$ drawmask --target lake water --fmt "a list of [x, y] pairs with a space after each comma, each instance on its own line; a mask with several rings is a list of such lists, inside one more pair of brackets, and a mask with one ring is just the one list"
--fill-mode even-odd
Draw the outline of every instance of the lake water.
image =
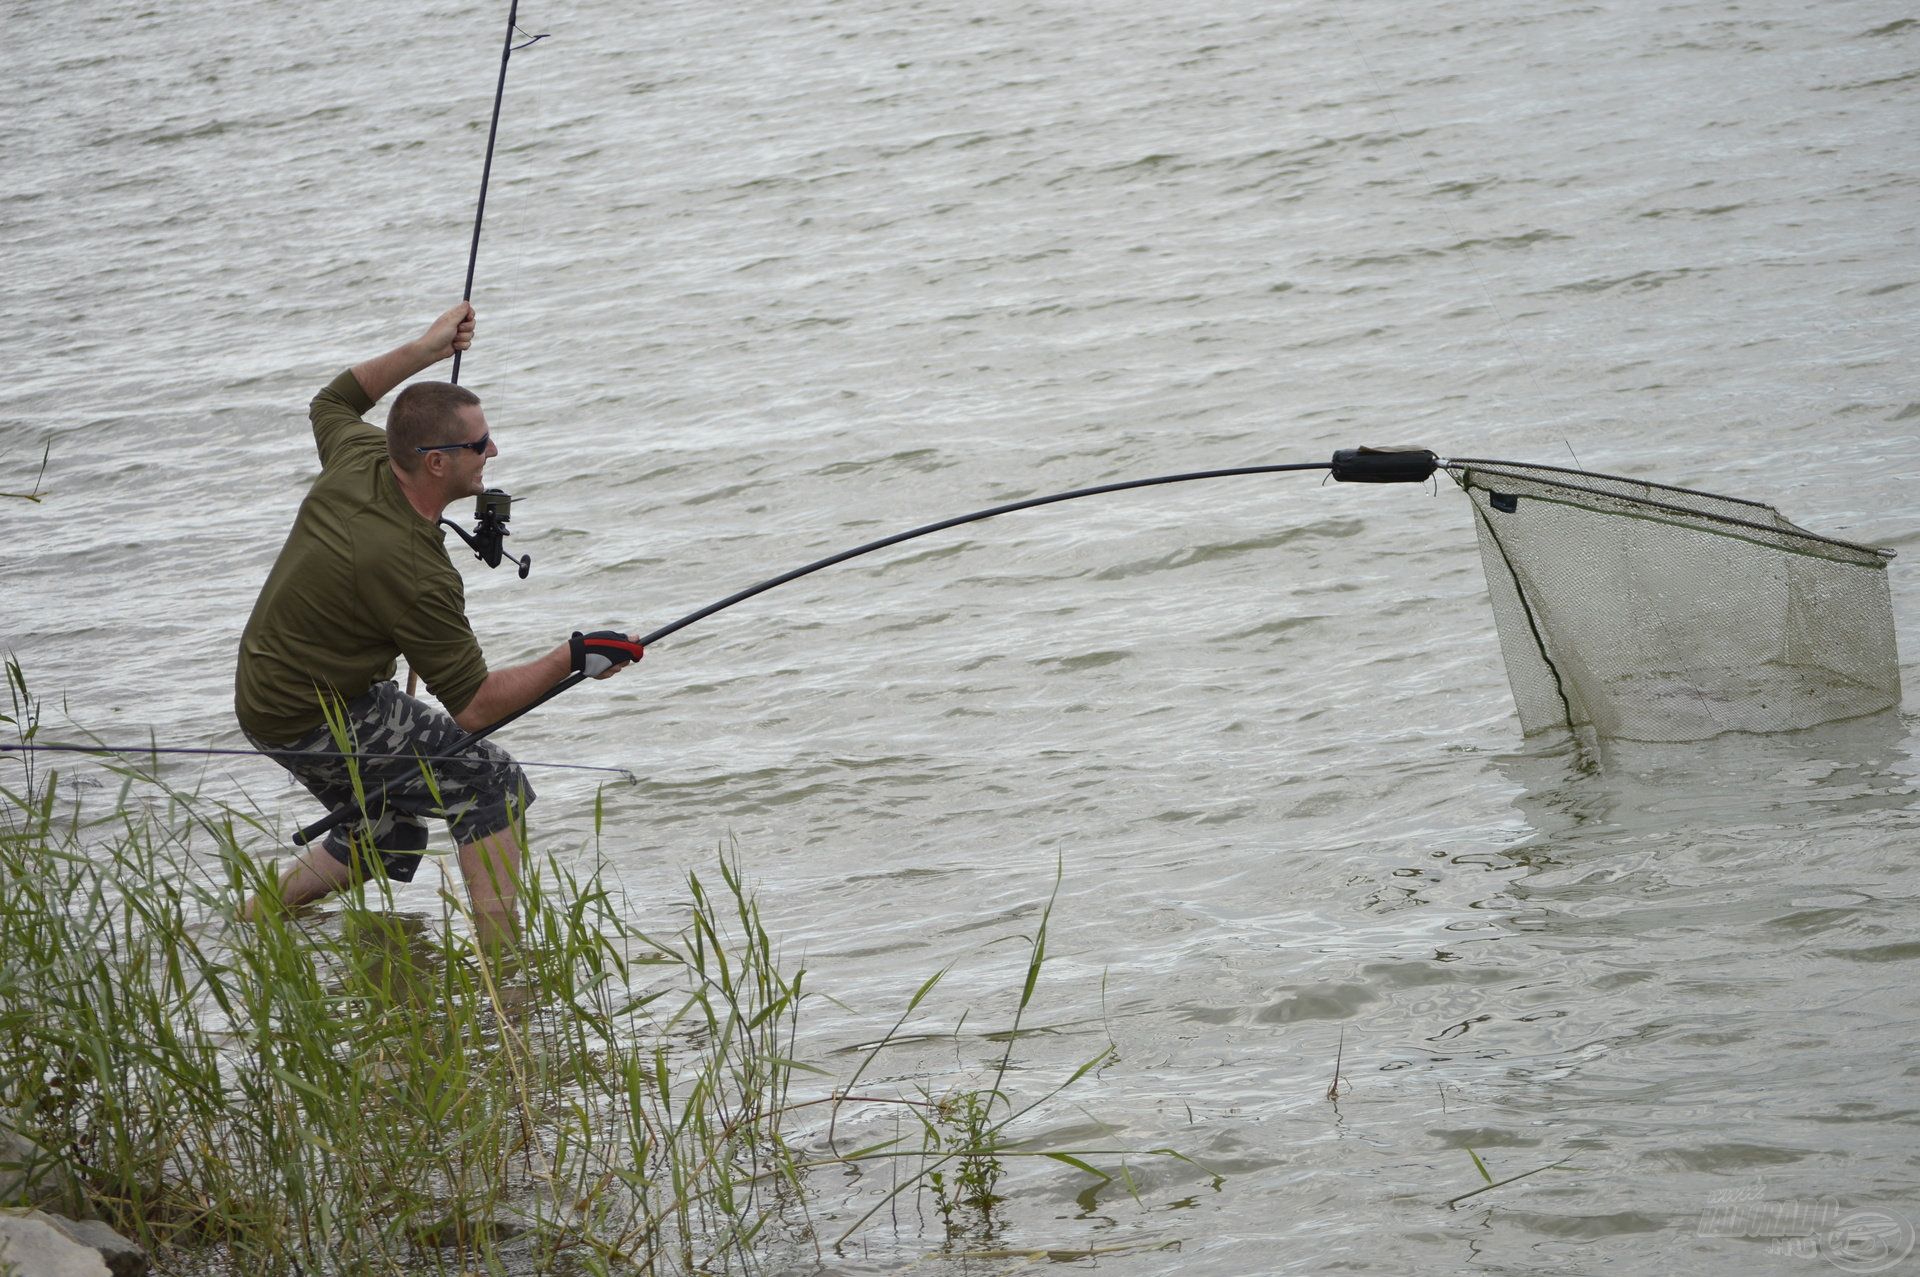
[[[520, 758], [628, 766], [640, 782], [608, 789], [604, 854], [652, 928], [678, 919], [682, 875], [735, 845], [789, 954], [850, 1009], [818, 1005], [802, 1052], [843, 1073], [933, 970], [956, 968], [884, 1072], [901, 1085], [983, 1085], [1020, 989], [1023, 946], [1060, 869], [1047, 968], [1010, 1076], [1031, 1099], [1111, 1042], [1117, 1057], [1024, 1127], [1052, 1144], [1179, 1148], [1225, 1177], [1142, 1159], [1135, 1198], [1057, 1167], [1017, 1171], [995, 1247], [1139, 1247], [1099, 1259], [1111, 1273], [1913, 1271], [1920, 1212], [1920, 914], [1914, 718], [1899, 713], [1792, 735], [1613, 749], [1598, 770], [1517, 729], [1464, 497], [1452, 488], [1323, 486], [1310, 474], [1178, 485], [1008, 516], [817, 575], [688, 628], [619, 680], [580, 688], [502, 733]], [[485, 398], [531, 579], [465, 563], [475, 625], [494, 663], [525, 659], [578, 627], [648, 629], [801, 562], [935, 518], [1039, 493], [1181, 470], [1319, 459], [1362, 442], [1583, 466], [1768, 500], [1814, 531], [1891, 547], [1895, 618], [1909, 654], [1920, 641], [1914, 479], [1920, 471], [1920, 20], [1888, 1], [1357, 6], [1291, 3], [555, 5], [528, 0], [521, 25], [551, 38], [513, 57], [475, 292], [482, 330], [461, 377]], [[0, 639], [73, 723], [109, 739], [236, 745], [229, 692], [237, 636], [315, 464], [303, 405], [338, 369], [409, 337], [459, 295], [505, 14], [470, 6], [9, 4], [0, 195], [0, 492], [29, 490], [50, 446], [41, 504], [0, 499]], [[999, 1270], [940, 1256], [937, 1218], [873, 1227], [825, 1272]], [[593, 776], [537, 771], [539, 845], [590, 858]], [[268, 763], [177, 764], [215, 794], [247, 793], [289, 830], [316, 810]], [[884, 1185], [821, 1183], [823, 1229], [864, 1209]], [[1496, 1177], [1565, 1164], [1446, 1210], [1481, 1181], [1469, 1147]], [[434, 909], [432, 870], [400, 898]]]

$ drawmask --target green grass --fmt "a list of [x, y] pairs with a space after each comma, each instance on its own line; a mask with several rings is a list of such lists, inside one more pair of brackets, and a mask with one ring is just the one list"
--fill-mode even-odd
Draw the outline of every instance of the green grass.
[[[57, 1156], [82, 1186], [86, 1206], [158, 1254], [162, 1271], [247, 1274], [748, 1272], [822, 1254], [903, 1194], [932, 1199], [947, 1243], [993, 1237], [1002, 1169], [1009, 1158], [1050, 1158], [1069, 1174], [1110, 1178], [1089, 1159], [1126, 1150], [1036, 1149], [1019, 1144], [1013, 1125], [1104, 1062], [1107, 1048], [1037, 1098], [1015, 1099], [1004, 1082], [1044, 961], [1051, 898], [1039, 916], [1006, 1053], [983, 1086], [968, 1078], [855, 1094], [859, 1080], [942, 979], [929, 977], [843, 1085], [801, 1059], [809, 973], [784, 963], [735, 857], [689, 876], [676, 932], [646, 933], [605, 875], [530, 853], [523, 871], [520, 944], [496, 956], [474, 944], [461, 897], [443, 891], [438, 918], [392, 912], [383, 883], [335, 898], [324, 913], [231, 923], [235, 903], [268, 885], [272, 867], [253, 855], [272, 834], [250, 814], [170, 785], [153, 767], [113, 763], [118, 789], [74, 786], [29, 754], [0, 755], [0, 1114]], [[815, 1226], [821, 1191], [845, 1193], [847, 1167], [886, 1167], [893, 1187], [866, 1211], [834, 1204], [854, 1225]], [[846, 1108], [911, 1113], [910, 1134], [851, 1151], [835, 1146], [833, 1126]], [[30, 742], [38, 710], [18, 666], [9, 665], [13, 732]]]

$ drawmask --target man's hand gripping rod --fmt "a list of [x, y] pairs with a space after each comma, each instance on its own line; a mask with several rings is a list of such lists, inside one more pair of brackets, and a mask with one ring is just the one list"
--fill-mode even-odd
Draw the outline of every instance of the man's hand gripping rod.
[[[610, 669], [641, 659], [646, 644], [654, 641], [655, 635], [636, 643], [618, 631], [597, 631], [586, 634], [575, 632], [570, 641], [573, 672], [526, 706], [477, 731], [468, 733], [452, 744], [440, 757], [457, 757], [472, 745], [583, 680], [600, 676]], [[357, 809], [351, 804], [344, 804], [294, 834], [295, 845], [306, 845], [352, 817]], [[369, 807], [370, 819], [378, 814], [379, 807], [376, 802]]]

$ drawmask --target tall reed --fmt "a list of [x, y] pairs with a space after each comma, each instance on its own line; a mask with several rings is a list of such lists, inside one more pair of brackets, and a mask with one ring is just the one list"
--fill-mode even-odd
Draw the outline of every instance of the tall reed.
[[[438, 918], [396, 913], [382, 883], [345, 896], [321, 918], [269, 914], [251, 925], [232, 922], [234, 903], [273, 884], [250, 850], [271, 836], [247, 813], [170, 784], [155, 767], [116, 763], [110, 801], [19, 754], [0, 773], [0, 1117], [56, 1154], [84, 1187], [88, 1207], [162, 1255], [164, 1267], [219, 1273], [715, 1272], [755, 1270], [786, 1248], [815, 1249], [808, 1175], [819, 1167], [912, 1156], [918, 1169], [895, 1190], [954, 1194], [972, 1210], [990, 1209], [1001, 1156], [1044, 1156], [1098, 1176], [1083, 1150], [1010, 1150], [1007, 1125], [1048, 1097], [1019, 1106], [1003, 1092], [1005, 1056], [989, 1089], [855, 1098], [798, 1058], [806, 972], [785, 967], [735, 858], [722, 855], [714, 877], [689, 873], [685, 925], [672, 937], [643, 933], [602, 873], [529, 855], [521, 888], [522, 941], [501, 955], [476, 945], [458, 893], [441, 891]], [[830, 1104], [901, 1104], [922, 1114], [919, 1148], [890, 1143], [846, 1153], [790, 1144], [794, 1115]], [[37, 707], [17, 666], [8, 665], [13, 726], [24, 741], [37, 732]], [[1045, 950], [1043, 913], [1019, 1004], [1026, 1011]], [[936, 975], [908, 1002], [909, 1015], [939, 980]]]

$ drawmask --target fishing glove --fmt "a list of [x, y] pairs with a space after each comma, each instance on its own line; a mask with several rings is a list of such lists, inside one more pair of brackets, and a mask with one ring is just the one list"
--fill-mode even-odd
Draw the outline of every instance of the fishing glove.
[[591, 677], [597, 677], [613, 667], [640, 660], [644, 649], [623, 633], [608, 630], [588, 633], [574, 632], [570, 638], [571, 669]]

